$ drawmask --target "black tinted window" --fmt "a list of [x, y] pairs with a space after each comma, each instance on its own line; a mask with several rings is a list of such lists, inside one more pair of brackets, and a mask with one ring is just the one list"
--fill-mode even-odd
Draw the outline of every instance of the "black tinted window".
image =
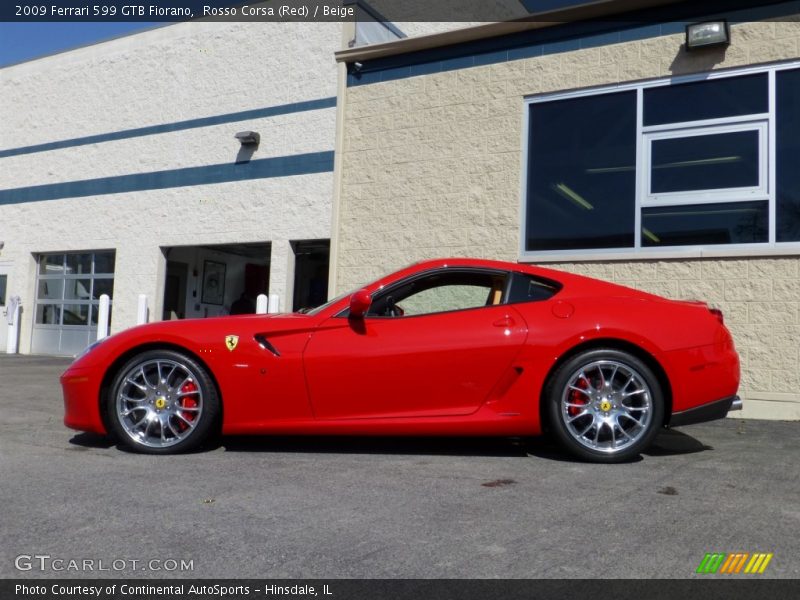
[[508, 295], [507, 303], [515, 303], [532, 302], [546, 300], [550, 298], [559, 291], [560, 286], [554, 282], [545, 281], [529, 275], [520, 273], [513, 273]]
[[750, 130], [725, 133], [718, 133], [657, 140], [652, 141], [651, 191], [653, 194], [674, 192], [759, 186], [759, 134], [757, 130]]
[[647, 126], [764, 113], [768, 112], [768, 98], [767, 73], [763, 73], [741, 77], [727, 78], [648, 89], [644, 91], [644, 125]]
[[800, 70], [777, 72], [776, 107], [777, 139], [776, 145], [777, 163], [776, 237], [778, 242], [800, 241], [800, 170], [798, 166], [798, 157], [800, 157]]
[[643, 209], [642, 220], [642, 245], [646, 247], [654, 247], [678, 245], [698, 245], [752, 243], [768, 242], [768, 202], [762, 202], [742, 202], [715, 204], [686, 205]]
[[529, 155], [526, 235], [525, 250], [547, 250], [630, 247], [634, 245], [636, 137], [636, 93], [631, 91], [530, 105]]

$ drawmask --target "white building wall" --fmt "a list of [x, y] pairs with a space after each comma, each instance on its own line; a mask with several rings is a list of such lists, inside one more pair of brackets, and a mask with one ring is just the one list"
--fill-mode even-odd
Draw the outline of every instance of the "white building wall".
[[[35, 293], [35, 253], [115, 248], [116, 264], [112, 333], [135, 324], [137, 295], [148, 294], [151, 319], [161, 316], [165, 262], [161, 247], [249, 242], [272, 242], [271, 292], [281, 294], [284, 307], [291, 289], [285, 252], [290, 239], [330, 238], [332, 171], [274, 176], [237, 181], [183, 184], [182, 169], [199, 168], [200, 177], [214, 178], [210, 165], [222, 165], [227, 169], [248, 169], [247, 165], [233, 166], [241, 147], [234, 134], [245, 129], [260, 132], [262, 141], [250, 160], [293, 157], [334, 151], [336, 70], [333, 53], [341, 44], [340, 23], [180, 23], [6, 68], [0, 71], [0, 238], [5, 244], [0, 260], [10, 263], [9, 294], [20, 294], [24, 307], [20, 350], [30, 351]], [[176, 170], [174, 186], [126, 191], [129, 179], [96, 182], [97, 195], [86, 195], [86, 180], [155, 173]], [[276, 106], [279, 114], [219, 123], [214, 120], [184, 124], [180, 130], [124, 131], [180, 123]], [[32, 186], [66, 184], [47, 193], [74, 197], [18, 202]], [[27, 148], [72, 139], [62, 148]], [[295, 104], [328, 99], [319, 109]], [[88, 144], [76, 138], [105, 136]]]

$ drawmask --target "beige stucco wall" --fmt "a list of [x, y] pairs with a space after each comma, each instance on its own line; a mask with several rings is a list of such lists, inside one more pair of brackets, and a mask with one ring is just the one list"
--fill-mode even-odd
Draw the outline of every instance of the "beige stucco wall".
[[[348, 88], [345, 96], [341, 185], [338, 196], [338, 225], [333, 233], [337, 255], [335, 281], [337, 293], [362, 284], [384, 272], [419, 259], [447, 255], [519, 260], [523, 98], [529, 95], [656, 78], [798, 58], [800, 23], [783, 21], [732, 25], [732, 43], [727, 49], [688, 54], [683, 49], [684, 36], [679, 34], [491, 65]], [[682, 260], [633, 260], [549, 265], [612, 280], [670, 297], [707, 300], [723, 309], [743, 359], [743, 394], [747, 407], [740, 416], [800, 419], [800, 318], [800, 257], [772, 256]]]

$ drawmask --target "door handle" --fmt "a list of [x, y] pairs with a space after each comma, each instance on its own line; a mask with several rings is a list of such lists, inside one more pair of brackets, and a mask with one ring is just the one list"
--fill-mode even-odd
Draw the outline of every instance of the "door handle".
[[512, 316], [507, 315], [493, 322], [493, 327], [511, 327], [515, 325], [515, 321]]

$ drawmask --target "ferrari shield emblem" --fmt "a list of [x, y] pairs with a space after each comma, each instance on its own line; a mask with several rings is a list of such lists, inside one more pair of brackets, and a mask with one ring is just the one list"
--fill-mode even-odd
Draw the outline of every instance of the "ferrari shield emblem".
[[238, 344], [239, 338], [235, 335], [228, 335], [225, 339], [225, 344], [229, 351], [233, 351]]

